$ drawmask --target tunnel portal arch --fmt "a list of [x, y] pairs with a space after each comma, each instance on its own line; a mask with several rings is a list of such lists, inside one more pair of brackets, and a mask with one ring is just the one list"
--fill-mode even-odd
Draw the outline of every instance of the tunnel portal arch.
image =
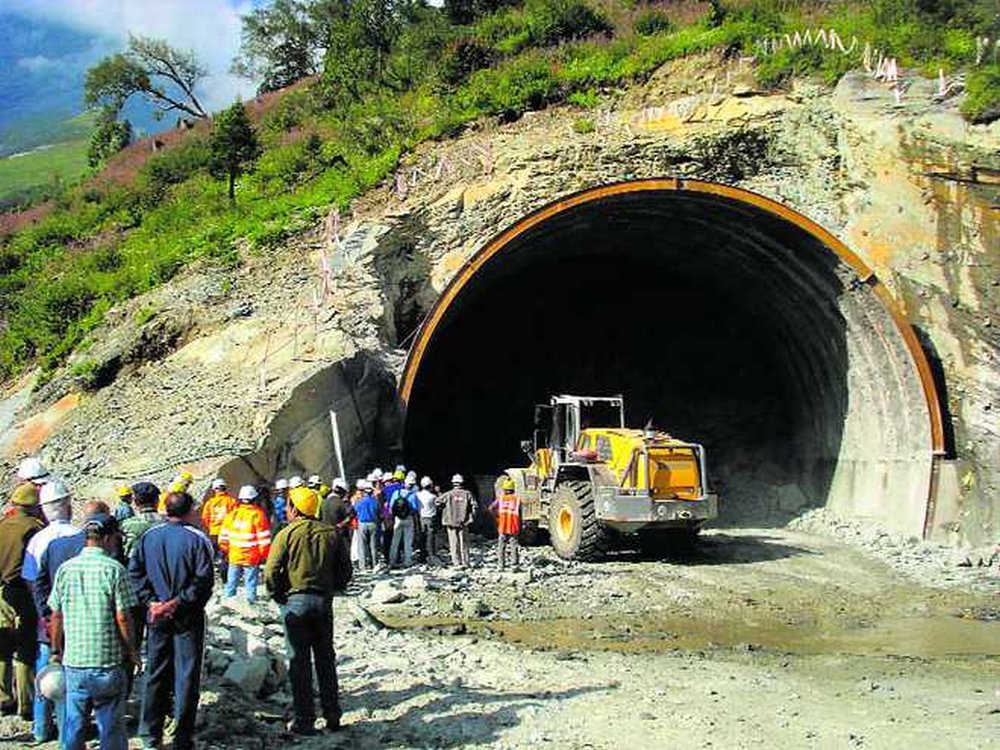
[[602, 185], [564, 197], [517, 221], [476, 252], [454, 276], [425, 319], [410, 349], [398, 391], [405, 408], [404, 446], [410, 461], [444, 477], [456, 469], [483, 475], [520, 462], [517, 438], [531, 433], [531, 405], [557, 392], [623, 392], [632, 425], [652, 418], [658, 426], [706, 444], [723, 499], [724, 521], [743, 523], [791, 515], [822, 504], [847, 515], [876, 519], [906, 534], [923, 535], [932, 518], [936, 462], [944, 447], [941, 408], [928, 361], [903, 311], [869, 267], [830, 232], [789, 207], [747, 190], [699, 180], [663, 178]]

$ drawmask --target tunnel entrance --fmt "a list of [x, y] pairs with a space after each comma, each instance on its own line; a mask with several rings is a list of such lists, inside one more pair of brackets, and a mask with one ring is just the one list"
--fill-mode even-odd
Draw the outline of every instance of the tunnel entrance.
[[786, 208], [746, 191], [695, 181], [655, 180], [604, 186], [559, 201], [514, 225], [478, 252], [454, 278], [423, 325], [412, 348], [400, 390], [406, 405], [404, 444], [408, 460], [441, 479], [455, 471], [492, 476], [506, 466], [525, 464], [518, 441], [531, 435], [532, 406], [557, 393], [624, 396], [629, 425], [642, 427], [650, 418], [656, 427], [707, 446], [710, 473], [722, 497], [722, 523], [778, 522], [811, 506], [828, 505], [848, 514], [878, 518], [911, 533], [923, 532], [934, 451], [940, 447], [940, 420], [926, 362], [909, 326], [895, 312], [891, 299], [861, 262], [824, 230]]

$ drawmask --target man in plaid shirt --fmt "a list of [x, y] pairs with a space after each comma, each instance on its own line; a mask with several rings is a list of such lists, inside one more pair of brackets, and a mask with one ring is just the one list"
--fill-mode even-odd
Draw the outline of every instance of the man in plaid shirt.
[[63, 750], [82, 750], [85, 746], [85, 726], [90, 707], [94, 708], [101, 750], [127, 750], [127, 738], [124, 716], [128, 679], [124, 666], [139, 667], [139, 657], [134, 647], [130, 614], [137, 601], [125, 568], [109, 554], [117, 545], [118, 525], [113, 517], [103, 512], [87, 516], [84, 526], [86, 545], [78, 556], [66, 562], [58, 569], [49, 602], [52, 612], [52, 659], [64, 663], [66, 683], [66, 712], [62, 745]]

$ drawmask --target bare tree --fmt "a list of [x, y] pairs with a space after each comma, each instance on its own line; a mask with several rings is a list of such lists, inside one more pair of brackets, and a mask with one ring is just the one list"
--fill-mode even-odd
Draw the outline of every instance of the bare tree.
[[207, 118], [208, 114], [197, 97], [195, 89], [208, 73], [191, 51], [181, 51], [170, 46], [166, 41], [137, 35], [130, 35], [126, 51], [104, 58], [87, 71], [83, 99], [88, 107], [102, 106], [118, 114], [132, 95], [141, 94], [155, 109], [154, 116], [161, 117], [169, 111], [180, 111], [197, 118]]

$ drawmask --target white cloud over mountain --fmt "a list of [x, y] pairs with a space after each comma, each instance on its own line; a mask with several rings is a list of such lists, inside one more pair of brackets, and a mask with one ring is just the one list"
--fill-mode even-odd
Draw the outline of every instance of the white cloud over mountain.
[[[102, 37], [122, 48], [130, 33], [165, 39], [174, 47], [193, 50], [210, 73], [202, 88], [205, 105], [215, 110], [226, 106], [238, 95], [245, 97], [253, 96], [254, 85], [227, 72], [232, 59], [238, 50], [240, 39], [240, 16], [257, 4], [250, 0], [3, 0], [4, 12], [49, 23], [63, 25]], [[18, 61], [18, 65], [30, 71], [38, 70], [47, 63], [58, 59], [58, 50], [48, 50], [45, 55], [28, 56]]]

